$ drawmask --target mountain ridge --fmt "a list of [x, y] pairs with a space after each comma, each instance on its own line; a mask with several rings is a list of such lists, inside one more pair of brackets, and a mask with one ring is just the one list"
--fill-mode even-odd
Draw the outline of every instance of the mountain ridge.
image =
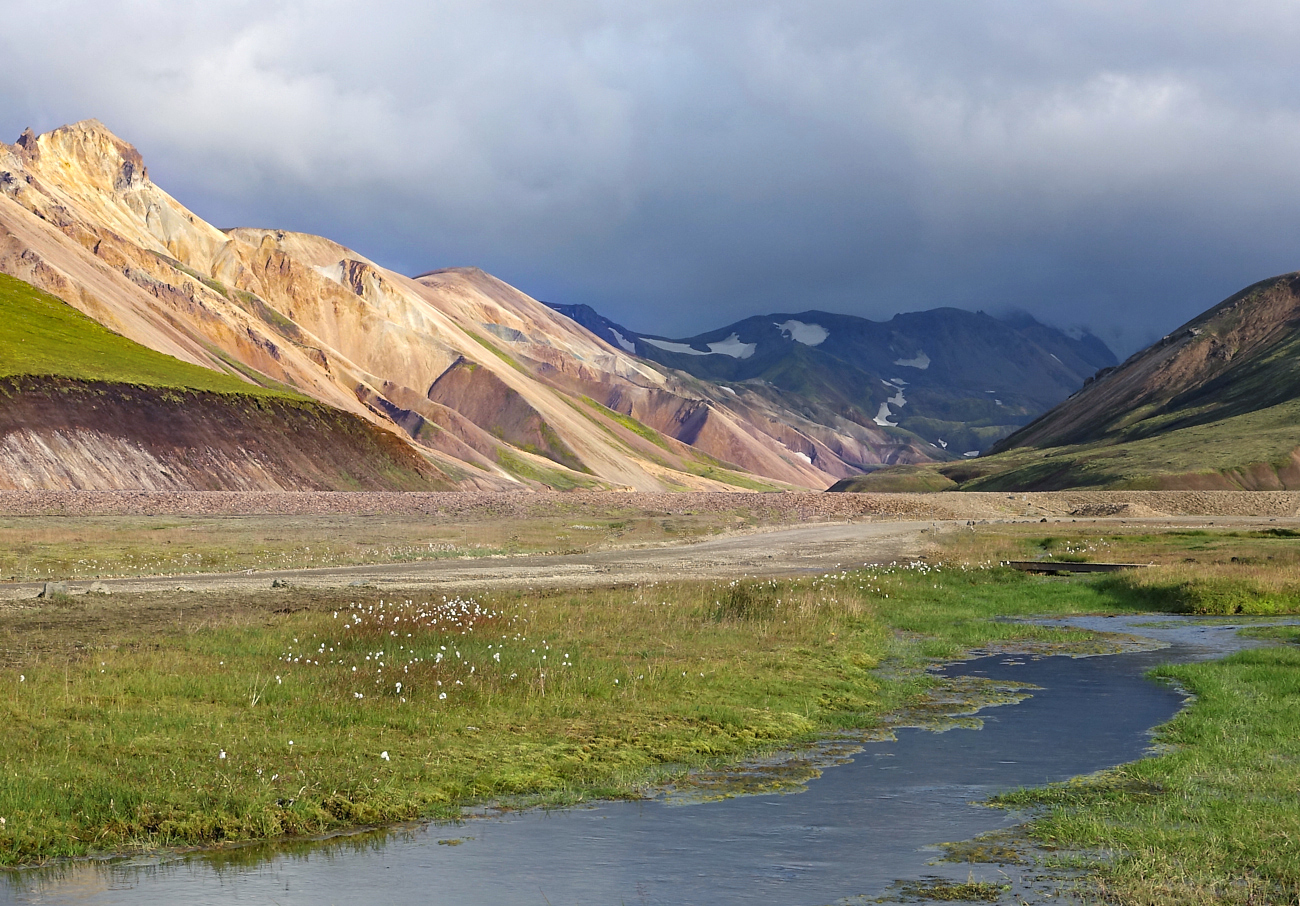
[[[50, 292], [116, 332], [177, 358], [261, 384], [286, 386], [403, 436], [441, 469], [470, 465], [471, 486], [501, 490], [553, 486], [721, 489], [758, 482], [766, 487], [822, 487], [858, 469], [834, 451], [853, 450], [857, 459], [888, 459], [891, 439], [886, 433], [808, 425], [770, 401], [739, 404], [709, 385], [672, 375], [619, 350], [479, 269], [436, 269], [413, 279], [390, 271], [328, 239], [272, 229], [233, 228], [224, 232], [204, 222], [152, 183], [139, 152], [94, 120], [35, 136], [27, 131], [15, 145], [0, 146], [0, 269]], [[533, 425], [512, 443], [482, 405], [469, 414], [428, 395], [440, 377], [463, 360], [475, 365], [468, 380], [486, 392], [514, 394], [514, 423]], [[631, 419], [667, 439], [661, 446], [618, 420]], [[591, 397], [618, 419], [580, 402]]]
[[1300, 273], [1291, 273], [1256, 282], [1210, 308], [1114, 368], [1105, 369], [1059, 405], [1002, 441], [990, 456], [959, 464], [899, 470], [837, 483], [838, 489], [865, 490], [925, 485], [927, 489], [1014, 490], [1052, 490], [1072, 488], [1289, 490], [1300, 487]]
[[788, 406], [823, 421], [838, 416], [860, 424], [903, 429], [897, 433], [948, 452], [931, 451], [931, 458], [942, 460], [984, 449], [1065, 398], [1099, 370], [1116, 365], [1116, 359], [1102, 341], [1088, 333], [1075, 338], [1020, 313], [1013, 321], [950, 307], [900, 314], [885, 322], [815, 310], [752, 316], [689, 338], [675, 339], [633, 331], [585, 305], [552, 305], [597, 334], [638, 355], [709, 380], [774, 387]]

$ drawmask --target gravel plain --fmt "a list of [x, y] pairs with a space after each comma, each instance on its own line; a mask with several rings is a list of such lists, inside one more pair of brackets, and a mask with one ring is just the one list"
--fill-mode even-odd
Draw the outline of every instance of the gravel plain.
[[[68, 517], [71, 529], [79, 516], [283, 516], [288, 527], [296, 517], [390, 515], [425, 517], [441, 525], [519, 519], [673, 515], [744, 512], [762, 523], [701, 540], [608, 548], [568, 554], [526, 554], [326, 568], [175, 575], [104, 580], [110, 591], [209, 591], [266, 588], [274, 581], [319, 588], [365, 585], [377, 587], [481, 588], [491, 586], [572, 587], [683, 579], [796, 574], [920, 557], [931, 547], [938, 533], [972, 525], [1071, 520], [1107, 523], [1200, 524], [1210, 521], [1223, 525], [1291, 522], [1300, 510], [1300, 492], [1158, 491], [1102, 491], [1005, 494], [961, 492], [926, 494], [708, 493], [659, 494], [604, 492], [551, 494], [455, 493], [0, 492], [0, 516]], [[0, 583], [0, 599], [29, 598], [41, 587], [33, 582]], [[75, 594], [88, 583], [73, 583]]]
[[1027, 516], [1120, 517], [1202, 516], [1289, 517], [1300, 515], [1300, 491], [1074, 491], [1019, 493], [976, 492], [906, 493], [753, 493], [749, 492], [675, 493], [605, 492], [534, 493], [468, 492], [409, 493], [389, 492], [295, 492], [0, 491], [0, 515], [285, 515], [369, 514], [422, 515], [453, 520], [533, 518], [550, 514], [575, 515], [619, 512], [673, 515], [692, 512], [750, 511], [775, 524], [795, 524], [811, 520], [886, 519], [945, 520], [1022, 518]]

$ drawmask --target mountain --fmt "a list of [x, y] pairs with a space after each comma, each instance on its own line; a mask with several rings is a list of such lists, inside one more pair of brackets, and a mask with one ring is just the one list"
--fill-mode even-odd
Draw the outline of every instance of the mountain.
[[169, 357], [114, 334], [61, 301], [12, 277], [0, 275], [0, 384], [0, 489], [293, 490], [437, 490], [451, 488], [454, 482], [394, 436], [357, 417], [290, 392], [253, 386], [237, 378]]
[[793, 408], [808, 419], [828, 424], [850, 423], [888, 430], [895, 438], [912, 440], [933, 459], [947, 460], [984, 451], [1067, 397], [1098, 370], [1116, 365], [1115, 357], [1102, 341], [1086, 332], [1074, 337], [1022, 315], [1006, 320], [949, 307], [898, 315], [886, 322], [816, 311], [755, 316], [695, 337], [675, 339], [636, 332], [607, 319], [588, 306], [552, 306], [625, 351], [701, 378]]
[[895, 486], [957, 487], [984, 490], [1043, 490], [1088, 487], [1180, 489], [1300, 489], [1300, 273], [1260, 281], [1225, 300], [1114, 368], [1104, 369], [1067, 400], [999, 443], [991, 456], [962, 463], [885, 472], [865, 480], [842, 482], [840, 489], [862, 490]]
[[281, 388], [350, 414], [401, 441], [456, 487], [490, 490], [581, 487], [651, 490], [820, 488], [879, 464], [927, 462], [933, 452], [913, 435], [891, 427], [787, 407], [778, 393], [721, 386], [639, 358], [477, 268], [441, 268], [413, 278], [396, 273], [327, 238], [267, 228], [216, 229], [154, 184], [139, 152], [93, 119], [37, 136], [27, 131], [12, 145], [0, 145], [0, 271], [48, 292], [114, 333], [174, 359], [227, 375], [251, 388]]

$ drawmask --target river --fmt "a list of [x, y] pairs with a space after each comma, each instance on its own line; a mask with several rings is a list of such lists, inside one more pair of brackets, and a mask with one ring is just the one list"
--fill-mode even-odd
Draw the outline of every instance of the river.
[[978, 803], [997, 792], [1063, 780], [1139, 758], [1150, 748], [1152, 728], [1173, 716], [1184, 701], [1180, 692], [1143, 676], [1156, 664], [1213, 657], [1250, 644], [1234, 635], [1238, 624], [1147, 616], [1059, 621], [1090, 628], [1139, 634], [1169, 646], [1160, 650], [1092, 657], [987, 657], [952, 665], [945, 672], [1038, 685], [1025, 701], [980, 711], [981, 728], [899, 729], [892, 740], [865, 742], [842, 764], [827, 768], [798, 792], [745, 796], [714, 801], [605, 802], [557, 811], [531, 810], [469, 818], [460, 824], [421, 825], [312, 843], [165, 858], [90, 860], [0, 874], [0, 904], [214, 904], [537, 904], [541, 906], [594, 906], [608, 904], [784, 904], [808, 906], [873, 902], [900, 880], [932, 877], [1014, 883], [1027, 892], [1035, 881], [1014, 866], [941, 862], [937, 845], [1012, 826], [1025, 818]]

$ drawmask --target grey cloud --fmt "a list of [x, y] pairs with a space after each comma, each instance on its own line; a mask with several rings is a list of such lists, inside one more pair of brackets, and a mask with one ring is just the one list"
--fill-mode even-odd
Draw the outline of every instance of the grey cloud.
[[259, 224], [322, 232], [407, 273], [452, 264], [476, 263], [544, 299], [589, 304], [639, 330], [689, 334], [756, 311], [824, 308], [875, 317], [944, 304], [996, 311], [1019, 307], [1060, 325], [1088, 324], [1125, 354], [1250, 281], [1296, 268], [1300, 78], [1293, 49], [1300, 34], [1300, 9], [1283, 2], [821, 2], [443, 2], [99, 3], [58, 1], [8, 8], [0, 80], [0, 127], [9, 135], [94, 115], [141, 148], [159, 185], [220, 225]]

